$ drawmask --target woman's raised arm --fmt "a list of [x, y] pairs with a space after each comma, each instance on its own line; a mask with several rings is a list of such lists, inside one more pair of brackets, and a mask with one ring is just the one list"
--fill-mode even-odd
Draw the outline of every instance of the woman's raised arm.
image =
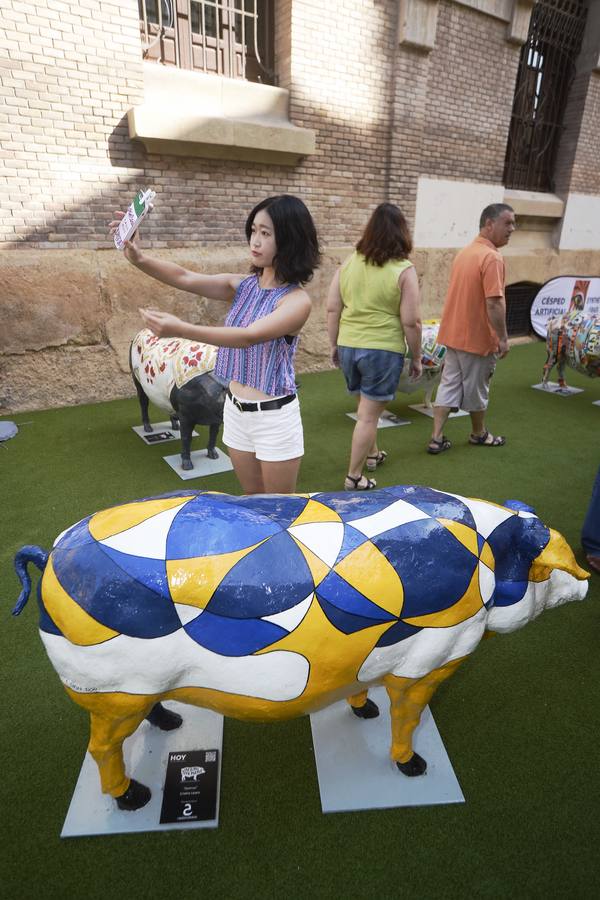
[[[161, 282], [181, 290], [204, 296], [209, 299], [221, 300], [231, 302], [240, 283], [244, 279], [243, 275], [229, 273], [214, 275], [206, 275], [194, 272], [169, 261], [150, 257], [141, 251], [137, 243], [137, 232], [131, 240], [124, 242], [124, 254], [126, 259], [139, 270]], [[116, 219], [109, 223], [109, 228], [112, 235], [118, 227], [124, 213], [115, 211]]]
[[297, 289], [286, 296], [277, 309], [265, 317], [258, 319], [247, 327], [213, 326], [194, 325], [183, 321], [172, 314], [150, 309], [139, 309], [145, 323], [158, 337], [180, 337], [212, 344], [223, 347], [242, 348], [289, 335], [296, 335], [305, 323], [311, 311], [311, 300], [303, 289]]

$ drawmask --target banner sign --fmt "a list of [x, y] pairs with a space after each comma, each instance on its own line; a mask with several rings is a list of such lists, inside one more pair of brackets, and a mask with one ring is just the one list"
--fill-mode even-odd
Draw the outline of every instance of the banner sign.
[[600, 277], [559, 276], [545, 283], [534, 298], [531, 309], [531, 323], [534, 330], [540, 337], [546, 338], [547, 332], [547, 324], [549, 320], [572, 311], [584, 311], [589, 317], [600, 317]]

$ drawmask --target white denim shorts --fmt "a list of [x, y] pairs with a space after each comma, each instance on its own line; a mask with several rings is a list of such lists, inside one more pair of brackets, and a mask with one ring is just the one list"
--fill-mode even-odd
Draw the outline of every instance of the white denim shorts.
[[496, 366], [497, 358], [494, 353], [484, 357], [472, 353], [447, 348], [440, 384], [435, 397], [434, 406], [439, 406], [462, 409], [468, 412], [478, 412], [488, 408], [490, 381]]
[[227, 394], [225, 401], [223, 415], [223, 441], [226, 446], [235, 450], [254, 453], [257, 459], [266, 462], [284, 461], [304, 456], [303, 432], [298, 397], [278, 409], [250, 411], [241, 411], [235, 404], [235, 400], [244, 403], [252, 402], [241, 398], [232, 399]]

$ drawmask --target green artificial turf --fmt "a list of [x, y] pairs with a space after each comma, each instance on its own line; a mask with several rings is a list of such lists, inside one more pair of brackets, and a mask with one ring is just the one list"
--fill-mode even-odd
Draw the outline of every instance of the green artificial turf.
[[[291, 897], [329, 898], [596, 897], [600, 886], [600, 785], [598, 740], [600, 715], [600, 577], [592, 577], [587, 601], [548, 612], [519, 632], [485, 641], [453, 678], [439, 690], [430, 705], [466, 798], [466, 804], [322, 815], [308, 718], [263, 726], [226, 719], [219, 829], [63, 840], [58, 838], [87, 744], [87, 716], [66, 697], [38, 639], [35, 599], [14, 621], [9, 614], [21, 587], [12, 569], [13, 553], [25, 543], [50, 547], [56, 535], [83, 516], [113, 504], [181, 488], [183, 484], [161, 459], [178, 445], [145, 446], [129, 427], [139, 421], [136, 399], [9, 416], [21, 426], [18, 436], [0, 446], [2, 517], [0, 584], [4, 612], [1, 642], [3, 687], [1, 799], [3, 820], [0, 889], [5, 897], [75, 898], [134, 897], [218, 898]], [[468, 418], [451, 419], [445, 431], [455, 446], [437, 458], [424, 453], [432, 422], [407, 407], [423, 395], [401, 396], [389, 407], [413, 423], [378, 433], [389, 460], [377, 471], [378, 484], [416, 483], [500, 502], [511, 497], [531, 503], [543, 520], [563, 533], [583, 563], [579, 533], [600, 456], [600, 383], [568, 372], [569, 383], [586, 391], [567, 400], [530, 389], [540, 378], [545, 349], [540, 343], [516, 347], [497, 367], [488, 422], [491, 431], [507, 435], [506, 447], [494, 449], [467, 446]], [[337, 490], [343, 486], [353, 422], [343, 414], [353, 408], [338, 371], [300, 377], [306, 444], [298, 491]], [[239, 492], [232, 472], [189, 483], [192, 487]], [[204, 447], [205, 430], [193, 447]]]

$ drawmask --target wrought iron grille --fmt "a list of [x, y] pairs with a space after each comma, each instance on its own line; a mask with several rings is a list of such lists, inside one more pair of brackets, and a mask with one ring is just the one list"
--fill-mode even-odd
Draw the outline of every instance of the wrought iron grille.
[[533, 332], [530, 319], [530, 312], [533, 301], [541, 286], [540, 284], [529, 282], [520, 282], [506, 287], [506, 320], [508, 337], [526, 336]]
[[532, 10], [528, 39], [522, 48], [516, 86], [507, 148], [504, 177], [505, 187], [543, 191], [554, 190], [553, 177], [556, 155], [568, 93], [575, 74], [575, 65], [581, 46], [587, 13], [586, 0], [538, 0]]
[[273, 0], [138, 0], [144, 58], [168, 65], [257, 82], [276, 83], [273, 68]]

